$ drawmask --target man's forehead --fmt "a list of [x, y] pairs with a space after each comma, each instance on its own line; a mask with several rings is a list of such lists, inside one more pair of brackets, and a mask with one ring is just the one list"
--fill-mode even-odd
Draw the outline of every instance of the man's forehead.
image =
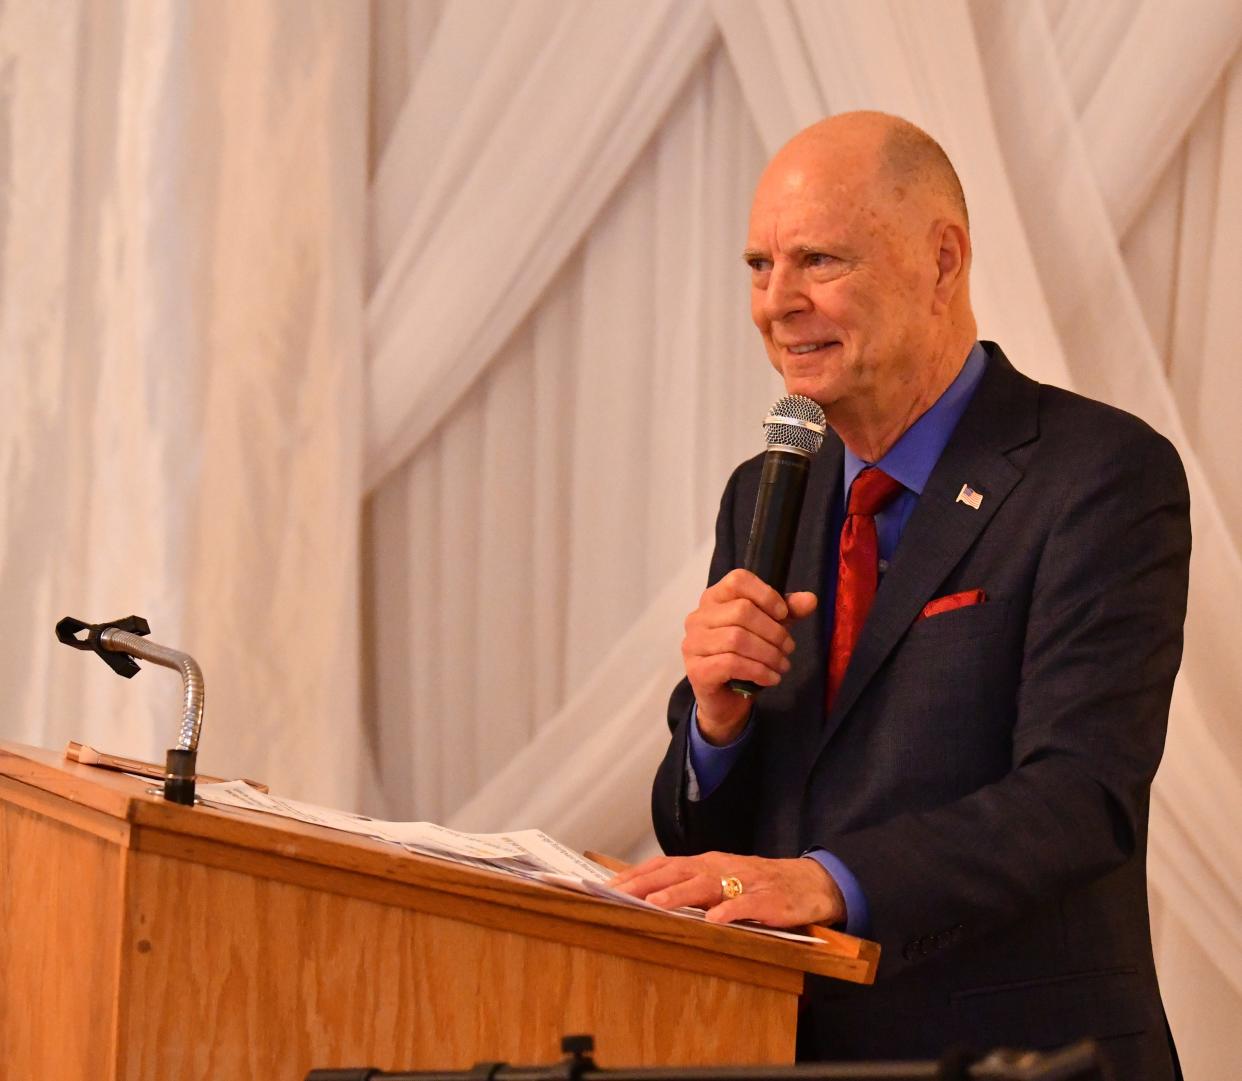
[[868, 148], [853, 147], [837, 148], [823, 142], [803, 147], [788, 147], [778, 153], [763, 171], [756, 189], [756, 199], [834, 191], [838, 192], [873, 187], [882, 169], [882, 161], [878, 153]]
[[831, 234], [847, 232], [865, 223], [874, 223], [882, 214], [880, 200], [870, 185], [859, 183], [857, 178], [798, 172], [784, 175], [771, 184], [761, 184], [756, 193], [751, 212], [749, 233], [751, 241], [767, 243], [774, 232], [796, 236], [807, 234]]

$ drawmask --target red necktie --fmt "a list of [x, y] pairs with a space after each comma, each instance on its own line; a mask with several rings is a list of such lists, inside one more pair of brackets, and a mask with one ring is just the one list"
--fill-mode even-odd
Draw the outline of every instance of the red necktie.
[[832, 638], [829, 652], [827, 707], [831, 709], [875, 595], [878, 584], [878, 541], [874, 515], [884, 508], [903, 489], [901, 484], [880, 470], [869, 466], [856, 476], [851, 486], [846, 518], [842, 529]]

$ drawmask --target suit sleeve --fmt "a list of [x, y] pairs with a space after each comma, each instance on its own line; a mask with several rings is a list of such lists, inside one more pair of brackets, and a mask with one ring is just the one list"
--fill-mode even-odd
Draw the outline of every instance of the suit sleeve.
[[[669, 698], [668, 721], [672, 736], [669, 747], [655, 777], [652, 796], [652, 813], [656, 836], [667, 855], [689, 855], [713, 849], [748, 854], [753, 851], [755, 740], [751, 739], [723, 781], [706, 798], [691, 803], [686, 792], [686, 760], [688, 752], [690, 715], [695, 696], [688, 680], [683, 677]], [[735, 470], [724, 490], [716, 523], [715, 545], [708, 576], [708, 586], [717, 582], [738, 565], [735, 543], [736, 489], [744, 464]]]
[[923, 811], [904, 813], [863, 829], [814, 838], [850, 866], [869, 898], [873, 931], [884, 950], [889, 973], [921, 955], [910, 943], [952, 944], [1006, 922], [1138, 857], [1145, 846], [1149, 788], [1162, 753], [1173, 681], [1180, 661], [1190, 545], [1188, 492], [1180, 460], [1168, 441], [1149, 433], [1127, 452], [1090, 463], [1075, 477], [1052, 520], [1033, 582], [1013, 718], [1012, 765], [1009, 774], [959, 800]]

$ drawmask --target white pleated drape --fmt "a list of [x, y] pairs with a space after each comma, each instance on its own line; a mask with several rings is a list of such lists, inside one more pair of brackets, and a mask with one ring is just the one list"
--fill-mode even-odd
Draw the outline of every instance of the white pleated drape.
[[130, 685], [51, 640], [56, 617], [146, 614], [158, 638], [196, 653], [209, 676], [203, 768], [264, 777], [292, 796], [481, 829], [540, 826], [574, 844], [634, 855], [651, 850], [647, 787], [666, 740], [664, 698], [680, 672], [681, 621], [703, 585], [718, 494], [733, 464], [760, 448], [759, 420], [779, 388], [747, 319], [747, 278], [739, 260], [751, 187], [769, 152], [823, 113], [867, 106], [901, 113], [937, 134], [960, 170], [971, 205], [979, 324], [1028, 374], [1108, 400], [1143, 416], [1177, 443], [1191, 476], [1195, 542], [1186, 653], [1152, 812], [1150, 863], [1158, 968], [1188, 1078], [1227, 1078], [1241, 1053], [1233, 1025], [1242, 1002], [1242, 735], [1231, 721], [1242, 669], [1233, 607], [1242, 593], [1238, 339], [1232, 308], [1242, 280], [1242, 7], [1236, 0], [585, 0], [231, 1], [13, 0], [0, 7], [0, 420], [0, 600], [10, 634], [0, 655], [1, 737], [54, 747], [73, 737], [126, 753], [158, 756], [171, 740], [178, 697], [171, 674], [146, 672]]
[[181, 694], [175, 674], [151, 666], [131, 682], [120, 681], [101, 661], [56, 644], [52, 625], [66, 613], [94, 622], [135, 612], [149, 618], [154, 639], [192, 652], [206, 671], [207, 708], [200, 764], [205, 771], [240, 771], [323, 802], [352, 803], [359, 798], [357, 521], [362, 447], [362, 245], [365, 200], [367, 11], [352, 4], [21, 2], [0, 6], [0, 354], [6, 391], [0, 399], [0, 585], [7, 643], [0, 653], [3, 738], [58, 748], [70, 737], [115, 752], [160, 759], [177, 738]]
[[[753, 134], [735, 123], [744, 112], [730, 67], [720, 55], [688, 63], [681, 100], [649, 134], [637, 159], [602, 188], [589, 246], [561, 239], [571, 253], [534, 312], [515, 312], [517, 328], [464, 400], [435, 402], [443, 417], [415, 454], [376, 491], [367, 531], [377, 563], [375, 655], [379, 670], [380, 761], [390, 813], [448, 816], [480, 789], [487, 793], [458, 819], [478, 825], [519, 814], [556, 832], [578, 813], [609, 822], [607, 841], [627, 851], [647, 828], [615, 812], [646, 785], [665, 738], [660, 725], [645, 725], [629, 693], [644, 689], [643, 708], [657, 720], [679, 663], [677, 644], [683, 611], [701, 589], [708, 550], [703, 547], [722, 482], [753, 440], [753, 430], [780, 384], [756, 355], [746, 332], [746, 283], [737, 273], [748, 191], [765, 157]], [[437, 288], [464, 305], [488, 288], [495, 259], [504, 274], [533, 261], [519, 236], [497, 231], [469, 290], [456, 281], [422, 283], [433, 303]], [[597, 766], [550, 786], [546, 766], [591, 741]], [[386, 346], [395, 354], [415, 345], [433, 363], [479, 363], [417, 336]], [[566, 787], [576, 782], [597, 794], [589, 810]], [[500, 786], [533, 803], [497, 808]], [[625, 707], [625, 716], [601, 713], [601, 702]]]

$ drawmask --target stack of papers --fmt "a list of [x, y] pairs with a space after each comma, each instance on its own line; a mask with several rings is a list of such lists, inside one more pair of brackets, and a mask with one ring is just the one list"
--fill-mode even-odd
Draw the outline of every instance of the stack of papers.
[[261, 792], [240, 780], [197, 786], [197, 794], [210, 806], [258, 811], [391, 843], [413, 853], [528, 878], [552, 874], [605, 882], [612, 877], [612, 873], [535, 829], [501, 834], [469, 834], [428, 822], [391, 822], [278, 797]]
[[[278, 797], [258, 790], [241, 780], [197, 785], [197, 794], [207, 806], [266, 813], [387, 842], [409, 852], [558, 886], [612, 901], [702, 921], [704, 914], [700, 909], [681, 909], [671, 912], [606, 885], [614, 874], [542, 832], [533, 829], [493, 834], [466, 833], [428, 822], [391, 822]], [[747, 930], [801, 942], [819, 943], [814, 937], [752, 924], [735, 924]]]

